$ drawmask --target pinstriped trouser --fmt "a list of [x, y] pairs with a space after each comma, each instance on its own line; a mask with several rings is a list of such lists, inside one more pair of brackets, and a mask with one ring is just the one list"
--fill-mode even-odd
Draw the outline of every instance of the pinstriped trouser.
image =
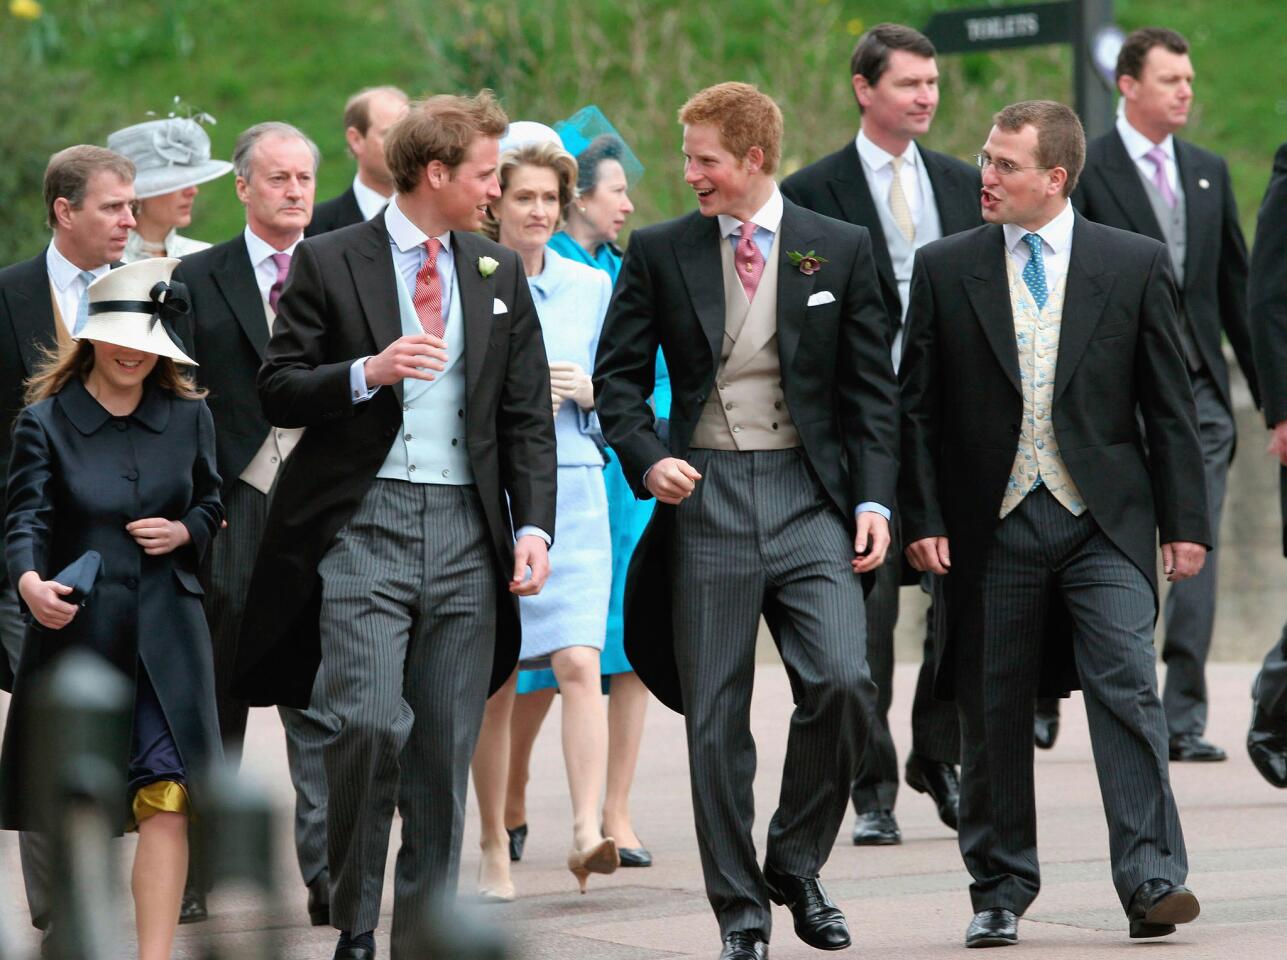
[[1032, 730], [1046, 613], [1057, 591], [1072, 618], [1074, 654], [1083, 689], [1092, 746], [1108, 825], [1113, 882], [1124, 908], [1140, 883], [1156, 877], [1181, 884], [1187, 875], [1187, 858], [1176, 806], [1169, 782], [1166, 725], [1157, 690], [1153, 632], [1156, 605], [1150, 583], [1086, 513], [1075, 518], [1042, 486], [1033, 491], [998, 525], [981, 575], [981, 635], [959, 645], [956, 686], [963, 744], [959, 841], [964, 861], [973, 878], [971, 896], [975, 911], [1000, 906], [1022, 915], [1041, 887], [1036, 844]]
[[458, 873], [469, 763], [480, 727], [494, 653], [497, 579], [480, 500], [474, 487], [429, 485], [377, 479], [322, 561], [321, 674], [325, 707], [336, 719], [339, 730], [323, 749], [329, 792], [328, 846], [331, 886], [331, 920], [336, 927], [359, 934], [377, 927], [391, 824], [395, 803], [404, 820], [396, 866], [392, 957], [412, 960], [415, 929], [434, 897], [454, 894]]
[[795, 699], [778, 807], [770, 822], [766, 862], [792, 875], [815, 876], [828, 858], [847, 805], [848, 788], [867, 737], [876, 692], [866, 665], [863, 601], [860, 581], [852, 572], [853, 541], [843, 520], [797, 450], [742, 452], [697, 449], [688, 459], [703, 476], [692, 496], [677, 508], [672, 555], [675, 647], [685, 706], [692, 792], [699, 846], [708, 896], [724, 936], [735, 930], [753, 930], [768, 940], [771, 926], [770, 908], [751, 833], [754, 812], [752, 784], [757, 760], [749, 720], [758, 621], [763, 611], [784, 660]]

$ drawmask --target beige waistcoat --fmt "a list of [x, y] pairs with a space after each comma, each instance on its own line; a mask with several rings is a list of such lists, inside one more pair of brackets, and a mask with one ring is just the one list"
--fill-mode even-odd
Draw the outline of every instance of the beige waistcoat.
[[[283, 428], [273, 427], [252, 460], [240, 475], [240, 479], [264, 494], [268, 494], [282, 464], [296, 446], [303, 434], [305, 428]], [[271, 335], [275, 315], [265, 299], [264, 306], [266, 321]]]

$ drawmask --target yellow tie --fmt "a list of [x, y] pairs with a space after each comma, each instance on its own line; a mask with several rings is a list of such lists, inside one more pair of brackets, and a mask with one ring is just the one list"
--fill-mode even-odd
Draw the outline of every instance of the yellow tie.
[[905, 157], [899, 156], [893, 158], [891, 162], [893, 173], [888, 199], [889, 206], [892, 218], [908, 242], [914, 241], [915, 231], [915, 226], [901, 180], [901, 170]]

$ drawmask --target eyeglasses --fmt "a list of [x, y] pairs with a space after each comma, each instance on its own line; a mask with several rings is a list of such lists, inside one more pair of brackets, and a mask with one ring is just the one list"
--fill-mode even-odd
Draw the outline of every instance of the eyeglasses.
[[985, 153], [978, 153], [974, 158], [977, 165], [981, 171], [986, 169], [989, 165], [994, 166], [998, 174], [1003, 177], [1009, 176], [1024, 170], [1047, 170], [1053, 168], [1046, 166], [1019, 166], [1006, 159], [994, 159]]

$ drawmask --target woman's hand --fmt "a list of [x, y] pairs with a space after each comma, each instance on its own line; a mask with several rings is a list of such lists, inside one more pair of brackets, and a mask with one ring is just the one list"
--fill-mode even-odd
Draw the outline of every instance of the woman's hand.
[[127, 523], [126, 529], [147, 555], [156, 556], [167, 554], [191, 541], [191, 534], [185, 525], [177, 521], [171, 521], [164, 518], [144, 518]]
[[37, 622], [48, 629], [60, 629], [70, 623], [79, 609], [76, 605], [67, 602], [59, 598], [72, 592], [72, 587], [51, 580], [43, 581], [35, 571], [28, 571], [23, 574], [18, 583], [18, 591]]
[[594, 408], [594, 395], [591, 377], [580, 365], [569, 361], [556, 361], [549, 364], [552, 391], [556, 396], [574, 400], [582, 410], [590, 410]]

